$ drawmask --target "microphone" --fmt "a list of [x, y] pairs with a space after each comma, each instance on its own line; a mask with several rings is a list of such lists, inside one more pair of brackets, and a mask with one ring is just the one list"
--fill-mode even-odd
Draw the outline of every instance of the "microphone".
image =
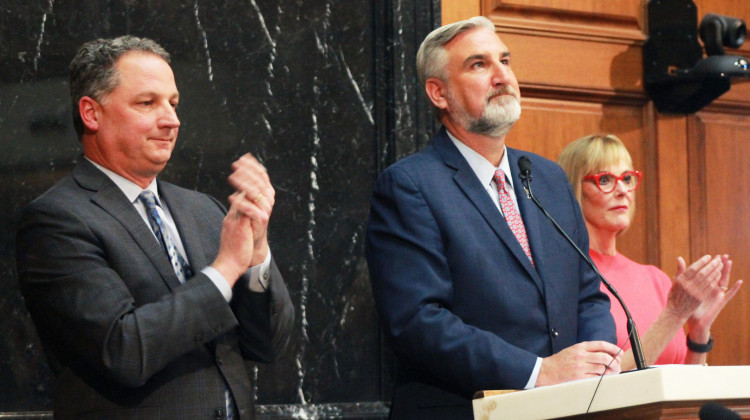
[[531, 169], [532, 165], [530, 159], [526, 156], [521, 156], [518, 161], [518, 166], [520, 171], [519, 175], [528, 199], [532, 200], [545, 216], [554, 226], [559, 233], [564, 237], [596, 274], [600, 280], [618, 301], [623, 309], [627, 319], [627, 330], [637, 370], [642, 370], [647, 368], [643, 354], [642, 348], [637, 330], [636, 325], [626, 305], [616, 290], [604, 277], [590, 259], [565, 232], [537, 199], [533, 194], [530, 185], [530, 181], [532, 181]]
[[699, 420], [737, 420], [742, 419], [740, 415], [734, 411], [724, 406], [714, 402], [709, 402], [702, 406], [699, 412]]

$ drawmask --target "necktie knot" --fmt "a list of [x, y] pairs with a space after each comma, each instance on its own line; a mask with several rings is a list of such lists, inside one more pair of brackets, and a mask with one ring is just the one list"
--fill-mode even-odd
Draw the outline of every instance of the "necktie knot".
[[493, 180], [496, 184], [499, 191], [503, 191], [507, 192], [505, 180], [505, 176], [504, 172], [500, 169], [497, 169], [493, 177]]
[[138, 197], [139, 199], [144, 205], [147, 210], [155, 209], [159, 205], [155, 195], [152, 191], [144, 190]]

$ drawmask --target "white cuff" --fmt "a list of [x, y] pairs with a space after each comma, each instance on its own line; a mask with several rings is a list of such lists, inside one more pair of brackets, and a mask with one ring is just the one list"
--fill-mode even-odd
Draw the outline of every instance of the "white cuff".
[[540, 357], [538, 357], [530, 378], [524, 389], [531, 389], [535, 388], [536, 382], [537, 381], [543, 359]]
[[216, 286], [222, 294], [227, 302], [231, 301], [233, 295], [232, 290], [225, 278], [214, 268], [210, 266], [202, 268], [201, 272], [207, 276]]
[[[254, 292], [266, 292], [270, 278], [269, 272], [271, 259], [271, 254], [270, 249], [264, 261], [260, 264], [249, 268], [245, 274], [250, 276], [249, 289]], [[213, 267], [207, 266], [201, 270], [216, 286], [225, 298], [227, 302], [231, 301], [233, 294], [226, 279]]]
[[267, 291], [269, 280], [270, 282], [270, 274], [271, 252], [270, 248], [265, 259], [261, 264], [249, 268], [250, 279], [249, 286], [249, 290], [256, 292], [263, 292]]

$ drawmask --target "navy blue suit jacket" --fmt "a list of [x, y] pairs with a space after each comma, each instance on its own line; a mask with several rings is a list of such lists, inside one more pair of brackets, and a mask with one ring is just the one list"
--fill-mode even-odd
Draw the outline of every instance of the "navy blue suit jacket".
[[[527, 196], [518, 175], [517, 158], [527, 155], [533, 166], [532, 189], [539, 200], [584, 252], [588, 252], [588, 234], [577, 202], [562, 170], [554, 163], [535, 154], [507, 148], [519, 209], [525, 224], [535, 265], [530, 263], [512, 232], [471, 168], [442, 128], [425, 150], [403, 159], [381, 173], [373, 193], [366, 245], [366, 252], [374, 295], [384, 330], [398, 358], [392, 416], [399, 407], [418, 408], [463, 405], [459, 412], [464, 414], [473, 392], [486, 389], [522, 389], [528, 382], [537, 358], [549, 356], [578, 342], [596, 340], [615, 342], [615, 328], [609, 309], [609, 299], [599, 291], [600, 281]], [[439, 409], [430, 415], [439, 417]]]

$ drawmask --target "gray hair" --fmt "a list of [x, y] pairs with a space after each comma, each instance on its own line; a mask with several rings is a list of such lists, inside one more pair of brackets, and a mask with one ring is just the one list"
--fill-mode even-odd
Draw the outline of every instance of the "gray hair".
[[170, 57], [164, 48], [151, 39], [127, 35], [110, 39], [97, 39], [86, 43], [82, 45], [71, 62], [70, 67], [70, 90], [73, 107], [72, 112], [74, 125], [80, 139], [84, 128], [79, 112], [78, 105], [81, 98], [87, 96], [99, 101], [117, 87], [119, 80], [119, 75], [114, 66], [117, 60], [123, 55], [131, 51], [138, 51], [155, 55], [169, 63]]
[[437, 78], [444, 81], [447, 77], [445, 73], [448, 58], [444, 46], [457, 36], [463, 33], [476, 28], [483, 28], [495, 32], [495, 26], [489, 19], [483, 16], [477, 16], [466, 20], [453, 23], [443, 26], [434, 30], [425, 38], [420, 47], [417, 54], [417, 71], [420, 83], [423, 87], [428, 78]]

